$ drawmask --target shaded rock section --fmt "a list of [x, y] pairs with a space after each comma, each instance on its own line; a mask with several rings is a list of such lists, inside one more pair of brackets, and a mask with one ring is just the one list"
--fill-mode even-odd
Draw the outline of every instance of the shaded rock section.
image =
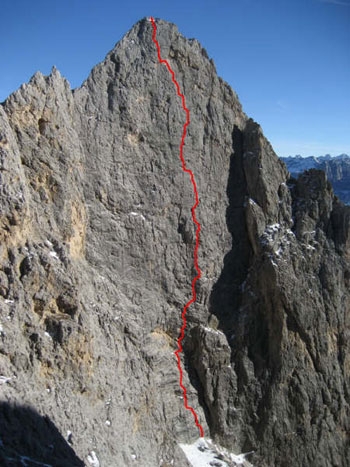
[[84, 462], [79, 459], [75, 454], [73, 449], [74, 441], [69, 432], [65, 440], [47, 416], [41, 417], [36, 411], [29, 407], [12, 405], [4, 403], [0, 403], [0, 414], [1, 418], [0, 431], [0, 459], [1, 465], [5, 467], [25, 465], [30, 466], [45, 466], [50, 465], [60, 467], [64, 467], [68, 465], [72, 467], [84, 467]]
[[[193, 330], [192, 359], [203, 388], [212, 428], [222, 442], [234, 449], [246, 451], [255, 450], [255, 464], [286, 466], [293, 464], [322, 466], [345, 465], [349, 462], [348, 432], [349, 428], [349, 368], [347, 360], [348, 343], [345, 337], [349, 331], [349, 209], [337, 200], [323, 171], [312, 170], [303, 174], [297, 181], [289, 179], [285, 168], [273, 153], [256, 123], [248, 122], [246, 130], [235, 136], [241, 141], [234, 154], [240, 161], [239, 184], [246, 200], [241, 205], [227, 210], [228, 228], [233, 235], [232, 250], [225, 256], [223, 272], [213, 289], [209, 309], [218, 318], [214, 329], [202, 329], [203, 336]], [[232, 228], [230, 222], [237, 208], [244, 212], [246, 236], [251, 248], [237, 248], [233, 239], [238, 227]], [[207, 349], [206, 341], [210, 335], [216, 336], [213, 351], [215, 362], [223, 362], [218, 372]], [[225, 335], [232, 354], [228, 361], [228, 346], [220, 344]], [[212, 398], [213, 388], [219, 389], [216, 398]], [[228, 182], [228, 195], [232, 188]]]
[[[1, 399], [4, 404], [34, 407], [42, 417], [48, 417], [64, 438], [69, 431], [77, 460], [89, 465], [158, 466], [189, 465], [178, 443], [190, 444], [199, 436], [191, 414], [184, 410], [174, 352], [181, 323], [181, 312], [192, 291], [194, 228], [191, 218], [193, 195], [191, 183], [181, 169], [179, 151], [184, 115], [167, 69], [158, 63], [149, 20], [138, 22], [91, 73], [81, 87], [73, 91], [55, 68], [48, 77], [38, 73], [0, 106], [0, 347]], [[217, 76], [214, 64], [197, 41], [185, 39], [172, 24], [157, 19], [161, 55], [171, 62], [191, 113], [184, 155], [196, 178], [200, 200], [197, 215], [202, 227], [199, 262], [203, 275], [197, 286], [198, 302], [190, 308], [183, 366], [189, 401], [198, 413], [206, 434], [237, 453], [254, 451], [247, 460], [262, 467], [276, 465], [344, 466], [349, 464], [348, 432], [349, 408], [349, 209], [337, 200], [323, 173], [312, 171], [292, 180], [258, 126], [244, 114], [235, 92]]]

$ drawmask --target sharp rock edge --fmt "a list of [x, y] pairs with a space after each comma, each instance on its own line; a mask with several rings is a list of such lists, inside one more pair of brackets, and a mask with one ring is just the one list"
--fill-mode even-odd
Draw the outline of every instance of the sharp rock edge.
[[[190, 211], [193, 201], [190, 183], [179, 169], [178, 150], [184, 116], [167, 70], [158, 64], [149, 20], [138, 22], [93, 70], [81, 87], [74, 91], [55, 68], [48, 77], [38, 73], [0, 105], [0, 349], [1, 393], [0, 457], [2, 465], [28, 458], [40, 465], [189, 466], [181, 446], [195, 442], [198, 433], [191, 416], [184, 410], [173, 352], [180, 325], [180, 312], [190, 293], [194, 233]], [[291, 181], [286, 167], [277, 157], [259, 126], [244, 114], [235, 92], [217, 75], [214, 64], [197, 41], [184, 38], [173, 24], [157, 19], [162, 55], [171, 62], [192, 115], [184, 155], [195, 175], [201, 200], [197, 214], [202, 226], [199, 263], [204, 275], [198, 285], [198, 302], [189, 311], [184, 366], [190, 404], [195, 408], [207, 434], [230, 452], [251, 453], [246, 460], [259, 467], [301, 465], [324, 467], [349, 465], [349, 293], [350, 271], [349, 209], [336, 199], [323, 172], [312, 170]]]

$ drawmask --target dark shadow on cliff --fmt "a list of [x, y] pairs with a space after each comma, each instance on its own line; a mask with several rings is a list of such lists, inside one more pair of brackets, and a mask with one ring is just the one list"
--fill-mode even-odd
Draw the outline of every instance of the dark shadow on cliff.
[[223, 268], [218, 280], [214, 285], [209, 300], [209, 311], [218, 318], [219, 324], [219, 329], [223, 331], [226, 335], [230, 344], [232, 341], [232, 335], [236, 326], [241, 298], [241, 292], [242, 284], [247, 276], [247, 272], [251, 255], [251, 249], [246, 228], [245, 213], [245, 205], [247, 194], [247, 186], [243, 166], [243, 135], [242, 131], [235, 127], [232, 135], [233, 141], [233, 153], [230, 159], [230, 166], [227, 187], [228, 206], [226, 213], [226, 220], [227, 228], [232, 237], [232, 248], [224, 257]]
[[[247, 185], [243, 165], [243, 132], [235, 127], [232, 135], [233, 145], [233, 152], [230, 157], [230, 164], [226, 191], [228, 199], [228, 206], [226, 212], [226, 221], [227, 229], [232, 238], [232, 247], [223, 259], [223, 267], [220, 275], [213, 287], [209, 299], [209, 312], [218, 319], [218, 327], [226, 336], [231, 349], [231, 362], [235, 358], [234, 335], [237, 329], [237, 324], [239, 317], [242, 293], [242, 284], [246, 278], [252, 252], [246, 228], [245, 211], [245, 204], [247, 196]], [[207, 422], [212, 434], [221, 429], [216, 418], [214, 405], [209, 407], [206, 398], [207, 388], [204, 388], [200, 374], [201, 370], [197, 360], [198, 356], [197, 352], [200, 344], [192, 331], [191, 338], [185, 341], [185, 367], [188, 373], [191, 383], [198, 393], [198, 400], [204, 411]]]
[[84, 467], [84, 462], [79, 459], [72, 448], [66, 441], [52, 422], [47, 416], [42, 416], [30, 407], [10, 404], [5, 402], [0, 402], [0, 466], [5, 467], [25, 466], [32, 467], [48, 466], [57, 467]]

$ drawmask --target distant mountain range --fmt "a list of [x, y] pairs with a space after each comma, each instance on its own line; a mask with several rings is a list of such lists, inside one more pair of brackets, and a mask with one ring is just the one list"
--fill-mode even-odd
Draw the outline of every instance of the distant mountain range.
[[319, 169], [325, 171], [327, 177], [332, 184], [335, 194], [346, 204], [350, 205], [350, 156], [346, 154], [341, 154], [341, 155], [334, 157], [327, 155], [319, 157], [303, 157], [299, 155], [286, 157], [281, 157], [281, 160], [286, 164], [289, 171], [293, 177], [297, 177], [301, 173], [312, 168]]

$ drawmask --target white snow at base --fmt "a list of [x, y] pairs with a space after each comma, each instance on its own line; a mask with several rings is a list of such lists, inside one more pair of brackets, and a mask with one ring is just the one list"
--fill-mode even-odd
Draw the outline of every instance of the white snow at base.
[[[210, 467], [210, 463], [217, 459], [217, 456], [209, 449], [206, 440], [201, 438], [191, 445], [181, 444], [180, 445], [192, 467]], [[223, 467], [227, 467], [227, 463], [220, 462]]]
[[243, 454], [237, 455], [230, 453], [225, 449], [213, 444], [210, 439], [200, 438], [192, 444], [179, 444], [185, 454], [192, 467], [229, 467], [233, 465], [242, 465], [246, 462], [246, 465], [251, 465], [245, 459], [247, 454]]

